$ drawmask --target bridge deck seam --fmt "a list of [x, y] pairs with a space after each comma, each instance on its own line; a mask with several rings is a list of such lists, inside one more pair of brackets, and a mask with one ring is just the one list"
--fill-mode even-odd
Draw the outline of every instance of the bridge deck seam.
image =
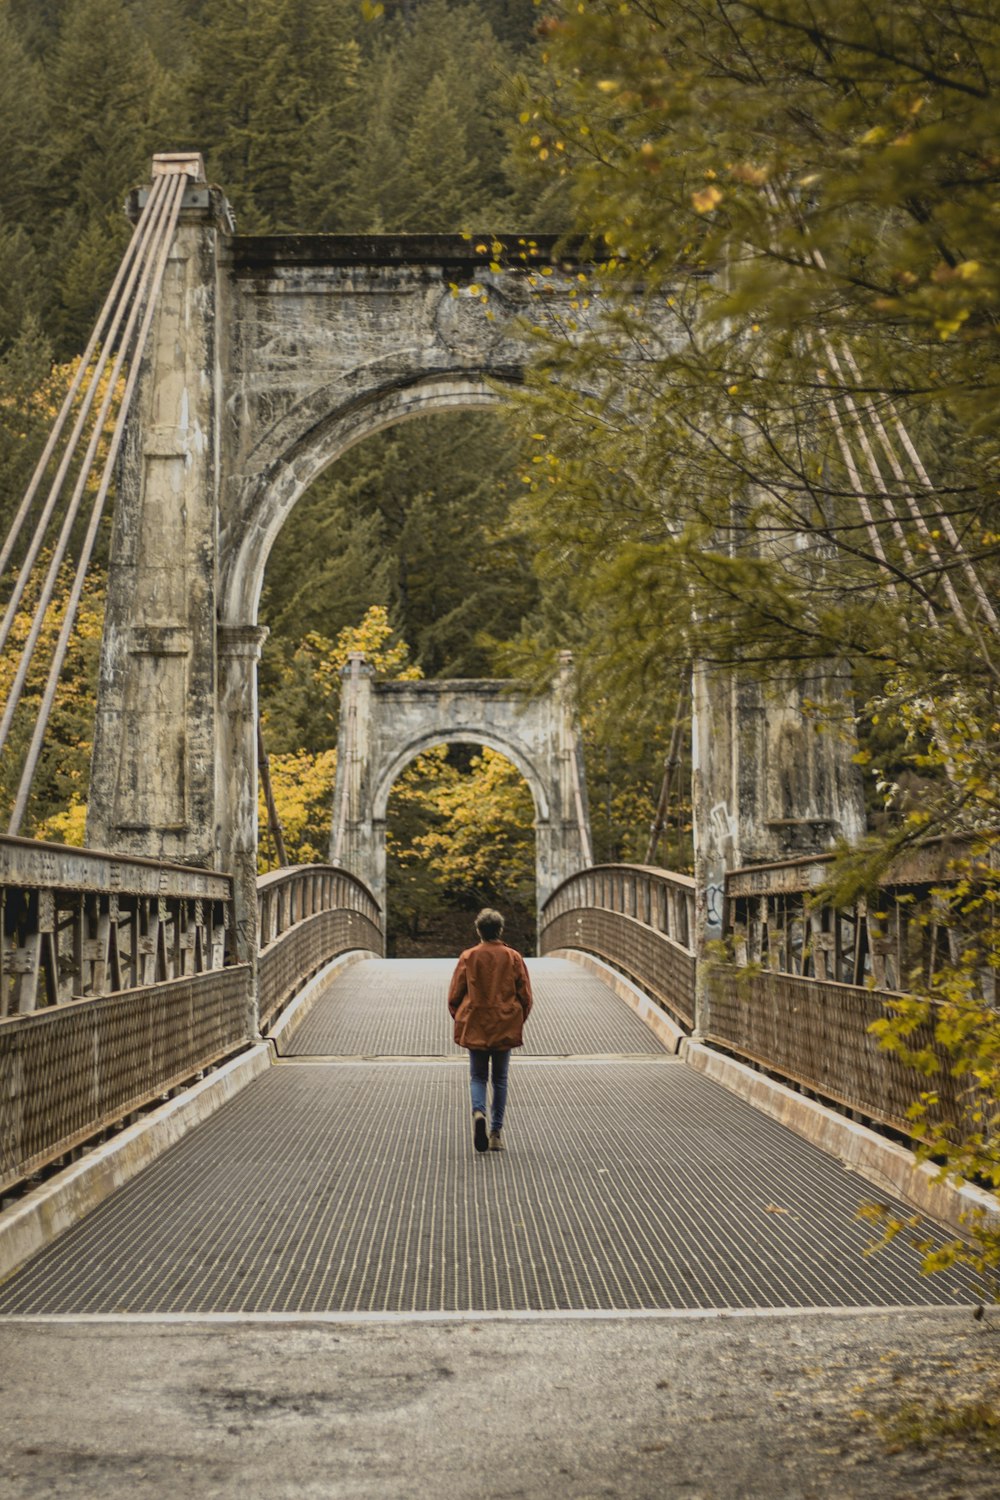
[[[277, 1054], [274, 1060], [274, 1066], [289, 1067], [333, 1065], [342, 1066], [371, 1065], [428, 1066], [443, 1065], [462, 1068], [468, 1068], [467, 1055], [463, 1053], [454, 1055], [438, 1054], [295, 1054]], [[619, 1053], [576, 1053], [517, 1056], [516, 1068], [563, 1064], [568, 1065], [592, 1064], [597, 1065], [624, 1062], [646, 1065], [681, 1067], [686, 1066], [681, 1058], [675, 1056], [625, 1052]]]

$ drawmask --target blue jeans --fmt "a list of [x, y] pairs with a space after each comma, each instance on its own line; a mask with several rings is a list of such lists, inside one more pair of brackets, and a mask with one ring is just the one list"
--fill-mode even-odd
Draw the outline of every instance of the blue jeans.
[[472, 1110], [486, 1114], [486, 1099], [487, 1085], [492, 1065], [492, 1109], [491, 1132], [498, 1132], [502, 1129], [507, 1093], [510, 1049], [473, 1049], [469, 1048], [470, 1070], [470, 1087]]

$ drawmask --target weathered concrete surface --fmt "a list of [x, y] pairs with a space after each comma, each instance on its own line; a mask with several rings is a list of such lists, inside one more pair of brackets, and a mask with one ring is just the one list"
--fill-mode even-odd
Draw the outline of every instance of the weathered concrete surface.
[[[699, 906], [697, 928], [700, 952], [723, 936], [725, 875], [745, 865], [820, 853], [841, 839], [853, 844], [865, 835], [866, 823], [860, 771], [853, 763], [849, 682], [835, 662], [814, 666], [800, 678], [776, 679], [766, 686], [731, 672], [696, 666], [692, 676], [692, 794], [695, 864]], [[699, 1025], [706, 1030], [708, 994], [702, 975], [698, 986]], [[833, 719], [821, 733], [817, 708], [829, 712]]]
[[389, 794], [402, 769], [420, 753], [439, 743], [485, 744], [506, 756], [526, 778], [535, 806], [536, 896], [539, 908], [562, 881], [592, 862], [581, 736], [575, 709], [571, 656], [564, 652], [553, 688], [546, 695], [532, 695], [518, 683], [490, 680], [449, 680], [377, 683], [364, 653], [354, 653], [341, 673], [343, 679], [330, 859], [364, 880], [380, 905], [385, 905], [386, 877], [385, 831]]
[[0, 1323], [0, 1486], [8, 1500], [71, 1496], [173, 1500], [175, 1496], [335, 1500], [544, 1500], [661, 1500], [675, 1496], [696, 1500], [974, 1500], [997, 1495], [999, 1453], [961, 1443], [944, 1452], [892, 1447], [879, 1427], [906, 1403], [996, 1397], [1000, 1384], [1000, 1330], [965, 1313], [881, 1313], [760, 1318], [336, 1323]]
[[217, 247], [224, 209], [220, 198], [190, 186], [185, 204], [195, 195], [200, 207], [184, 207], [171, 247], [120, 466], [102, 649], [86, 840], [94, 847], [218, 867], [216, 769], [218, 744], [215, 639], [216, 609], [218, 326]]
[[224, 902], [231, 898], [231, 883], [226, 875], [150, 859], [126, 858], [94, 850], [10, 836], [0, 836], [0, 886], [92, 892], [188, 897]]
[[566, 313], [576, 285], [569, 275], [533, 276], [531, 256], [546, 266], [550, 247], [514, 249], [508, 270], [489, 271], [490, 250], [456, 236], [236, 239], [226, 199], [192, 175], [169, 260], [123, 452], [114, 525], [88, 812], [88, 842], [96, 847], [224, 869], [234, 874], [238, 957], [254, 964], [256, 947], [256, 664], [264, 634], [256, 620], [267, 556], [279, 529], [309, 484], [350, 445], [394, 422], [431, 413], [498, 403], [494, 380], [519, 381], [528, 350], [516, 318], [533, 302], [533, 321]]
[[547, 267], [544, 278], [518, 257], [533, 254], [510, 237], [509, 264], [492, 271], [490, 243], [464, 240], [462, 236], [384, 235], [232, 239], [219, 249], [225, 280], [225, 384], [220, 508], [222, 555], [220, 560], [221, 618], [235, 622], [254, 618], [266, 558], [274, 539], [299, 497], [328, 465], [357, 442], [393, 424], [423, 415], [498, 404], [497, 383], [518, 382], [530, 350], [517, 319], [528, 314], [533, 324], [569, 316], [577, 287], [574, 275], [551, 274], [552, 240], [538, 241], [537, 264]]

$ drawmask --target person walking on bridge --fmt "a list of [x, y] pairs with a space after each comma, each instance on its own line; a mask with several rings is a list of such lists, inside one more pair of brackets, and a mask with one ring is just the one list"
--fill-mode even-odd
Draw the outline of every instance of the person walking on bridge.
[[[522, 1029], [533, 1005], [529, 974], [522, 956], [501, 941], [505, 920], [498, 911], [486, 908], [474, 919], [479, 943], [461, 953], [449, 987], [448, 1008], [454, 1022], [454, 1041], [469, 1051], [474, 1148], [479, 1152], [504, 1150], [501, 1135], [504, 1120], [511, 1049], [522, 1046]], [[491, 1126], [487, 1135], [486, 1110], [487, 1084], [492, 1073]]]

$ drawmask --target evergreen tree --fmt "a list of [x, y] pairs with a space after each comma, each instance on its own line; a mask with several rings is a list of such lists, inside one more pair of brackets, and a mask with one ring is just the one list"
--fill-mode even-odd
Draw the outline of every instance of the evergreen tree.
[[47, 398], [46, 386], [52, 366], [52, 349], [37, 320], [29, 314], [9, 347], [0, 357], [0, 536], [5, 537], [29, 481], [58, 404]]
[[184, 73], [190, 64], [198, 23], [205, 8], [204, 0], [159, 0], [159, 4], [146, 0], [128, 0], [135, 26], [149, 46], [159, 65], [168, 73], [178, 78]]
[[480, 8], [482, 14], [499, 40], [514, 49], [522, 50], [530, 46], [534, 39], [536, 26], [539, 18], [538, 10], [533, 0], [481, 0]]
[[85, 218], [80, 207], [73, 207], [60, 218], [59, 235], [65, 237], [65, 250], [58, 273], [59, 313], [52, 315], [50, 322], [60, 331], [60, 351], [68, 353], [84, 348], [99, 310], [113, 281], [129, 238], [129, 226], [120, 212], [95, 212]]
[[0, 139], [4, 146], [4, 166], [0, 178], [0, 223], [12, 229], [20, 224], [30, 236], [36, 227], [30, 222], [34, 216], [44, 223], [44, 184], [49, 158], [46, 146], [48, 131], [47, 104], [40, 65], [31, 58], [14, 22], [6, 10], [0, 10]]
[[487, 22], [471, 7], [449, 5], [446, 0], [428, 0], [409, 18], [402, 15], [385, 30], [361, 73], [361, 97], [367, 106], [362, 133], [364, 148], [358, 161], [353, 198], [352, 229], [456, 231], [495, 215], [509, 192], [503, 169], [504, 153], [500, 97], [503, 77], [511, 62], [510, 54], [498, 43]]
[[169, 140], [177, 98], [170, 83], [138, 31], [123, 0], [78, 0], [66, 10], [56, 49], [46, 72], [53, 166], [49, 176], [52, 192], [61, 208], [80, 210], [86, 220], [94, 216], [104, 219], [120, 205], [121, 196], [133, 183], [147, 179], [152, 153], [170, 148]]
[[0, 282], [0, 349], [9, 348], [29, 322], [38, 323], [45, 309], [48, 299], [48, 287], [41, 260], [25, 228], [20, 224], [8, 227], [0, 217], [0, 267], [4, 268]]
[[332, 4], [325, 0], [309, 0], [307, 11], [308, 26], [301, 61], [304, 72], [304, 105], [307, 117], [292, 176], [294, 226], [314, 232], [343, 232], [348, 227], [350, 187], [363, 143], [359, 119], [361, 107], [360, 84], [361, 49], [355, 34], [357, 27], [357, 10], [352, 0]]
[[352, 121], [359, 50], [350, 33], [357, 22], [350, 0], [220, 0], [206, 11], [187, 83], [191, 133], [205, 153], [214, 179], [222, 183], [235, 207], [241, 232], [264, 233], [305, 227], [298, 214], [321, 206], [321, 225], [308, 224], [308, 228], [341, 228], [338, 211], [353, 164]]
[[[510, 442], [497, 417], [463, 415], [430, 419], [376, 436], [352, 450], [315, 485], [287, 522], [271, 554], [262, 608], [273, 634], [269, 650], [281, 641], [292, 648], [309, 628], [327, 633], [357, 619], [356, 590], [371, 589], [366, 602], [386, 604], [426, 675], [492, 675], [498, 643], [513, 634], [536, 598], [524, 537], [508, 524], [515, 486], [510, 467]], [[319, 568], [302, 577], [302, 558], [321, 557]]]
[[16, 32], [28, 54], [36, 61], [42, 61], [49, 57], [57, 41], [64, 14], [71, 0], [7, 0], [6, 8]]
[[387, 51], [363, 68], [360, 95], [366, 106], [361, 133], [364, 145], [356, 161], [346, 200], [347, 226], [350, 231], [380, 233], [397, 228], [397, 218], [406, 205], [408, 164], [404, 140], [399, 129], [400, 68], [396, 53]]
[[[432, 79], [419, 103], [407, 143], [405, 189], [392, 216], [398, 230], [415, 232], [456, 227], [468, 223], [467, 216], [481, 199], [479, 164], [469, 153], [465, 129], [460, 114], [451, 99], [447, 83], [440, 74]], [[446, 161], [446, 173], [442, 176], [442, 166]]]
[[69, 353], [82, 347], [127, 242], [130, 230], [121, 211], [122, 196], [133, 183], [148, 179], [151, 157], [158, 150], [171, 149], [171, 134], [177, 103], [176, 89], [155, 60], [122, 0], [80, 0], [66, 10], [56, 49], [46, 73], [52, 166], [47, 178], [56, 215], [51, 226], [48, 267], [63, 306], [52, 322], [59, 350]]

